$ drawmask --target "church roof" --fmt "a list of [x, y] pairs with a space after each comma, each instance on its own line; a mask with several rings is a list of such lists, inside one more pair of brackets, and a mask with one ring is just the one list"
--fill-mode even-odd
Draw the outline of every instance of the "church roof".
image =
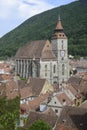
[[17, 59], [18, 58], [30, 58], [30, 59], [34, 58], [39, 59], [39, 58], [46, 59], [55, 59], [56, 58], [52, 51], [50, 46], [51, 46], [50, 42], [47, 40], [36, 40], [38, 41], [33, 41], [20, 48], [19, 49], [16, 54], [15, 58]]

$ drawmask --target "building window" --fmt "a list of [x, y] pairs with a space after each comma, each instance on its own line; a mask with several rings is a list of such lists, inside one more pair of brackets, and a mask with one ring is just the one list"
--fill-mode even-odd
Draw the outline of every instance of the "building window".
[[61, 60], [64, 60], [64, 57], [62, 57]]
[[53, 73], [56, 73], [56, 65], [54, 65], [53, 68]]
[[47, 76], [47, 65], [45, 65], [45, 76]]
[[45, 77], [47, 77], [47, 73], [45, 71]]
[[62, 44], [61, 48], [64, 49], [64, 45], [62, 40]]
[[58, 113], [58, 109], [55, 109], [55, 112]]
[[64, 75], [65, 66], [66, 65], [62, 64], [62, 75]]

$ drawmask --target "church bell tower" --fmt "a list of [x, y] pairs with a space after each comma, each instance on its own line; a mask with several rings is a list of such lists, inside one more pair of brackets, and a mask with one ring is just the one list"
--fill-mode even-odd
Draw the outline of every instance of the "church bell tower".
[[54, 34], [53, 34], [51, 39], [52, 49], [57, 58], [57, 72], [58, 76], [57, 74], [58, 78], [58, 83], [61, 84], [62, 82], [66, 82], [68, 80], [69, 76], [69, 70], [68, 55], [68, 39], [64, 32], [64, 31], [61, 21], [60, 17], [59, 17], [56, 28], [55, 27]]

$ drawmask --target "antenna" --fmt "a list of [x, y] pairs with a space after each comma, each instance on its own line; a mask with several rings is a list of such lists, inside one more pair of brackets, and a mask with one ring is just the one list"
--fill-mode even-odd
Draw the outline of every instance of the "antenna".
[[59, 13], [58, 20], [59, 22], [61, 20], [60, 15]]

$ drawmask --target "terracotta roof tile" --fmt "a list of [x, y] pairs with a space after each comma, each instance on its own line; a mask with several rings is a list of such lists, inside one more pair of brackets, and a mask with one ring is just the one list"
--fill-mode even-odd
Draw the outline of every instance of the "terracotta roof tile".
[[87, 100], [86, 100], [79, 106], [82, 108], [83, 108], [87, 109]]
[[56, 28], [56, 30], [63, 30], [63, 26], [62, 25], [61, 20], [58, 20]]
[[29, 82], [28, 86], [32, 89], [33, 96], [37, 96], [40, 95], [41, 92], [46, 81], [46, 79], [34, 78], [29, 78]]
[[63, 124], [58, 124], [55, 129], [56, 130], [80, 130], [76, 128], [73, 128], [66, 126]]
[[43, 103], [47, 98], [48, 100], [49, 94], [50, 93], [45, 94], [35, 98], [35, 99], [32, 100], [27, 102], [27, 105], [26, 103], [22, 104], [21, 103], [21, 108], [25, 109], [27, 111], [34, 111], [41, 105], [39, 104]]
[[49, 115], [56, 116], [56, 114], [53, 110], [52, 108], [49, 108], [42, 113]]
[[13, 80], [9, 80], [11, 81], [6, 82], [6, 96], [8, 99], [12, 99], [16, 97], [17, 96], [19, 96], [18, 87], [15, 81]]
[[86, 130], [87, 128], [87, 109], [83, 109], [78, 107], [74, 107], [66, 106], [68, 107], [64, 107], [62, 112], [61, 113], [61, 114], [57, 122], [57, 126], [59, 124], [63, 124], [65, 126], [73, 128], [77, 128], [79, 130]]
[[34, 112], [30, 112], [28, 120], [25, 126], [23, 127], [25, 128], [29, 128], [32, 124], [33, 123], [38, 120], [42, 120], [47, 123], [52, 127], [54, 127], [55, 124], [57, 119], [57, 116], [53, 116], [49, 115], [49, 116], [45, 114]]
[[71, 105], [71, 101], [66, 94], [62, 92], [62, 93], [56, 95], [57, 99], [61, 102], [60, 103], [64, 105], [64, 104], [67, 105]]

